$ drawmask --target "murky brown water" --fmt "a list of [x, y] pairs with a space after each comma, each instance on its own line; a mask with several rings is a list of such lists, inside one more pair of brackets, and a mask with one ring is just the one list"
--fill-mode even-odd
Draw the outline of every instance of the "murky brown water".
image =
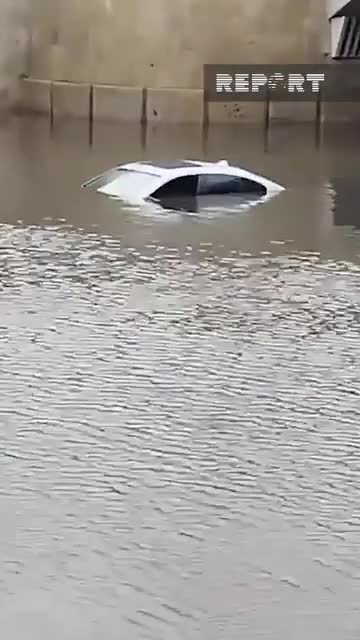
[[202, 152], [200, 133], [181, 130], [152, 132], [143, 152], [140, 132], [102, 127], [89, 150], [84, 127], [66, 125], [50, 141], [45, 122], [22, 120], [0, 129], [0, 183], [1, 187], [0, 440], [0, 624], [2, 638], [48, 640], [119, 640], [230, 640], [267, 638], [273, 640], [358, 640], [360, 632], [360, 235], [351, 225], [360, 226], [359, 132], [329, 132], [322, 150], [314, 150], [311, 130], [277, 132], [269, 154], [264, 154], [259, 134], [229, 128], [212, 132], [205, 152], [209, 158], [227, 157], [288, 186], [286, 193], [244, 215], [207, 218], [183, 215], [146, 216], [120, 208], [119, 204], [78, 188], [83, 181], [112, 164], [141, 157], [198, 157]]

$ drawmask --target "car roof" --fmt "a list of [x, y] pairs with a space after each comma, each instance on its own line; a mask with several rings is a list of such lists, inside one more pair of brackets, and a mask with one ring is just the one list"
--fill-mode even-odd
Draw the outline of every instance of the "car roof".
[[279, 186], [267, 179], [263, 177], [230, 164], [225, 160], [214, 162], [207, 162], [186, 160], [182, 160], [177, 162], [168, 162], [160, 164], [148, 161], [134, 162], [118, 166], [118, 171], [131, 172], [151, 176], [155, 179], [161, 179], [163, 184], [176, 178], [194, 175], [221, 174], [250, 180], [258, 182], [264, 186], [267, 190], [278, 190]]
[[147, 167], [158, 167], [162, 169], [168, 169], [168, 170], [180, 168], [184, 168], [196, 166], [201, 166], [204, 164], [198, 161], [186, 160], [167, 160], [156, 163], [152, 161], [144, 161], [137, 163]]
[[205, 163], [197, 161], [186, 160], [172, 161], [167, 161], [154, 162], [150, 161], [144, 161], [134, 162], [123, 165], [119, 165], [117, 169], [120, 169], [141, 172], [142, 173], [146, 173], [150, 175], [162, 176], [168, 172], [175, 172], [182, 173], [195, 168], [201, 169], [206, 165], [213, 165], [216, 163]]

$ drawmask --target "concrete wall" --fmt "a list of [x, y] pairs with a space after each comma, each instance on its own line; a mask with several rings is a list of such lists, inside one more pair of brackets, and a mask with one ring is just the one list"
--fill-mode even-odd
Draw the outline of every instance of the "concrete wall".
[[[320, 62], [323, 58], [327, 18], [327, 0], [29, 0], [32, 10], [28, 72], [30, 79], [23, 84], [21, 104], [37, 111], [50, 111], [56, 117], [63, 115], [85, 116], [93, 113], [94, 119], [143, 120], [154, 122], [200, 122], [207, 119], [211, 122], [262, 120], [263, 104], [212, 104], [206, 110], [203, 99], [203, 65], [207, 63]], [[282, 105], [272, 109], [272, 117], [312, 120], [314, 116], [312, 105]]]
[[27, 0], [0, 0], [0, 109], [6, 107], [13, 101], [18, 89], [18, 78], [20, 74], [25, 72], [27, 64], [28, 22], [28, 10], [29, 6]]
[[326, 0], [32, 0], [32, 42], [29, 75], [35, 78], [65, 81], [98, 83], [134, 87], [202, 89], [203, 63], [250, 62], [315, 62], [322, 59], [322, 35], [326, 18]]
[[[265, 105], [258, 103], [232, 103], [203, 105], [203, 63], [295, 63], [324, 61], [324, 53], [330, 51], [330, 36], [329, 14], [336, 0], [5, 0], [9, 4], [28, 1], [31, 10], [29, 55], [26, 69], [29, 79], [23, 82], [18, 106], [52, 114], [55, 119], [64, 116], [91, 117], [95, 120], [106, 119], [167, 123], [186, 122], [263, 122]], [[308, 103], [278, 103], [271, 106], [270, 119], [314, 121], [316, 112], [315, 105]], [[355, 104], [354, 109], [325, 105], [324, 117], [337, 120], [360, 119], [360, 111]]]
[[[0, 107], [10, 102], [21, 108], [50, 114], [56, 118], [62, 116], [75, 116], [88, 118], [159, 122], [192, 122], [263, 121], [264, 105], [257, 103], [210, 104], [206, 109], [203, 98], [203, 63], [322, 62], [325, 53], [331, 51], [329, 16], [342, 0], [0, 0]], [[314, 104], [286, 104], [272, 104], [270, 116], [276, 120], [313, 120], [315, 116]], [[334, 109], [327, 105], [323, 112], [337, 119], [348, 119], [344, 105]], [[358, 104], [349, 110], [351, 120], [360, 118]], [[18, 83], [21, 73], [27, 74], [28, 79]], [[359, 5], [360, 0], [351, 0]]]

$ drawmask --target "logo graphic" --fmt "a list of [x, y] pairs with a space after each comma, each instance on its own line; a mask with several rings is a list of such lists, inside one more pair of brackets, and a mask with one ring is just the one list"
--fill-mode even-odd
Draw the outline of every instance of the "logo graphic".
[[332, 65], [208, 65], [204, 66], [204, 87], [208, 101], [226, 102], [237, 101], [264, 101], [270, 99], [276, 101], [314, 101], [318, 100], [340, 102], [348, 101], [353, 102], [360, 101], [360, 68], [358, 64], [347, 63]]

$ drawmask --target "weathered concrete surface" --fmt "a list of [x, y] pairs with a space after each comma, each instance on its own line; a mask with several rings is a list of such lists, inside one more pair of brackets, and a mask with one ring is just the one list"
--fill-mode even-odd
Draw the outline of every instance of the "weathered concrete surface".
[[[235, 103], [214, 103], [208, 105], [208, 115], [209, 123], [245, 123], [265, 123], [267, 106], [264, 103], [239, 102]], [[271, 102], [269, 106], [269, 117], [272, 122], [276, 122], [283, 124], [291, 122], [314, 122], [316, 115], [316, 104], [300, 102], [293, 103], [277, 102]]]
[[203, 91], [194, 89], [149, 89], [147, 93], [147, 99], [146, 120], [149, 122], [172, 123], [181, 122], [185, 124], [198, 123], [202, 122], [203, 118]]
[[[0, 44], [3, 55], [0, 59], [0, 91], [7, 91], [22, 70], [37, 80], [54, 81], [53, 92], [54, 116], [88, 117], [90, 110], [90, 85], [94, 85], [93, 111], [95, 120], [141, 121], [146, 111], [147, 121], [165, 124], [177, 122], [190, 123], [202, 122], [204, 116], [203, 99], [203, 63], [278, 63], [323, 62], [324, 52], [330, 50], [328, 18], [336, 0], [188, 0], [173, 2], [161, 0], [75, 0], [0, 0], [0, 33], [7, 33]], [[209, 104], [204, 112], [210, 123], [263, 122], [265, 105], [257, 103]], [[278, 121], [312, 120], [316, 106], [307, 104], [278, 104], [271, 105], [271, 119]], [[24, 83], [21, 95], [22, 102], [41, 112], [47, 103], [47, 85]], [[353, 119], [357, 111], [341, 104], [337, 109], [326, 108], [326, 119]], [[29, 27], [29, 55], [26, 61], [26, 30], [17, 31], [10, 25], [23, 24], [26, 5], [32, 9]], [[22, 13], [14, 10], [18, 5], [22, 7]]]
[[324, 122], [335, 123], [342, 123], [347, 124], [360, 122], [360, 107], [359, 103], [340, 103], [342, 102], [334, 103], [330, 102], [328, 103], [324, 103], [322, 111], [322, 118]]
[[28, 4], [27, 0], [0, 0], [0, 108], [7, 107], [15, 101], [18, 93], [18, 81], [19, 75], [25, 73], [27, 69], [28, 35]]
[[209, 103], [207, 108], [209, 124], [234, 123], [250, 123], [263, 122], [265, 117], [265, 104], [261, 102], [229, 102], [225, 103]]
[[90, 111], [90, 85], [65, 82], [54, 82], [52, 87], [53, 105], [53, 113], [55, 118], [63, 117], [84, 118], [88, 118]]
[[175, 3], [164, 0], [124, 0], [120, 3], [112, 0], [33, 0], [32, 23], [31, 77], [136, 87], [201, 89], [203, 80], [203, 63], [315, 62], [322, 59], [322, 34], [326, 24], [326, 0], [209, 0], [184, 0]]
[[144, 93], [141, 88], [131, 87], [120, 87], [108, 85], [95, 85], [93, 91], [94, 100], [93, 105], [94, 110], [93, 112], [95, 121], [98, 120], [138, 122], [142, 121], [143, 111], [143, 103]]
[[21, 80], [16, 105], [17, 111], [25, 111], [49, 115], [50, 111], [50, 90], [51, 82], [44, 80], [35, 80], [26, 78]]
[[270, 111], [271, 120], [283, 124], [293, 122], [315, 122], [317, 109], [316, 102], [295, 102], [291, 103], [285, 102], [271, 102]]

